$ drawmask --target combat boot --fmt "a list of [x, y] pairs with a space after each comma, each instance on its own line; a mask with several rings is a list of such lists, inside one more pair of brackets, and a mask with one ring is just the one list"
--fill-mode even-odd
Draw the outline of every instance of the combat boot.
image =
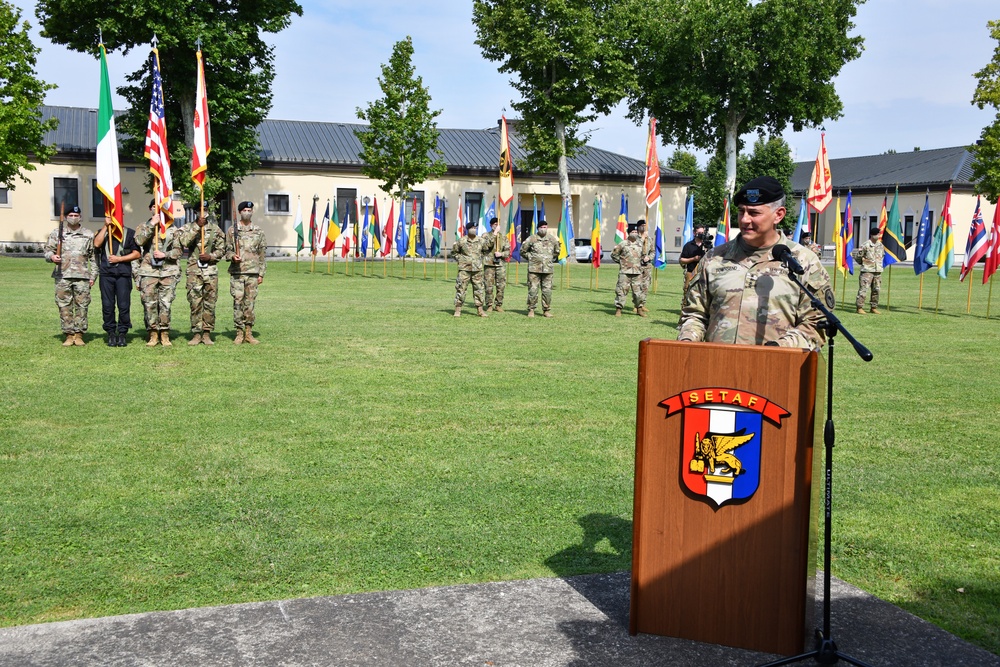
[[82, 332], [76, 332], [74, 336], [74, 346], [85, 346], [85, 341], [83, 340], [83, 336]]
[[544, 310], [543, 315], [545, 318], [549, 318], [553, 317], [552, 313], [549, 311], [545, 311]]
[[486, 312], [491, 312], [494, 310], [492, 305], [490, 305], [485, 308]]
[[622, 308], [616, 308], [616, 311], [614, 315], [616, 317], [621, 317], [622, 315]]
[[534, 318], [535, 316], [534, 311], [533, 309], [529, 309], [527, 315], [528, 318]]
[[503, 313], [504, 311], [502, 307], [498, 306], [497, 305], [494, 309], [494, 312], [499, 313]]
[[155, 330], [149, 330], [149, 339], [145, 346], [149, 347], [153, 347], [157, 345], [159, 341], [159, 332]]
[[643, 318], [647, 317], [647, 312], [645, 308], [643, 307], [639, 307], [638, 312], [639, 317]]
[[195, 346], [200, 344], [202, 335], [200, 332], [196, 332], [192, 338], [188, 343], [189, 346]]
[[209, 346], [214, 345], [214, 341], [212, 339], [209, 331], [202, 332], [201, 341], [204, 344]]
[[876, 314], [876, 315], [880, 314], [880, 312], [878, 308], [873, 307], [870, 312], [872, 313], [870, 314]]
[[245, 332], [244, 340], [248, 343], [254, 345], [259, 344], [260, 341], [253, 337], [252, 330], [252, 326], [247, 326]]
[[242, 327], [237, 329], [236, 336], [234, 340], [234, 344], [239, 345], [244, 342], [244, 330]]
[[161, 345], [166, 347], [168, 346], [172, 346], [169, 336], [169, 330], [162, 330], [160, 333], [160, 339]]
[[484, 318], [489, 316], [488, 315], [481, 306], [477, 306], [477, 315]]
[[454, 313], [454, 317], [460, 317], [461, 315], [462, 307], [460, 306], [456, 306], [455, 309]]
[[864, 312], [863, 308], [857, 308], [857, 311], [856, 309], [857, 314], [865, 314], [865, 310]]
[[68, 347], [73, 346], [75, 342], [75, 333], [66, 333], [66, 339], [62, 345]]

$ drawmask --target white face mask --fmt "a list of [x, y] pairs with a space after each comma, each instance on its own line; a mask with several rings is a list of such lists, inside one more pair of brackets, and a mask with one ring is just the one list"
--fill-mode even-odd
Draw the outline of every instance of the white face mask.
[[240, 217], [241, 221], [247, 222], [251, 220], [252, 216], [252, 212], [240, 212]]
[[543, 237], [547, 235], [547, 228], [539, 228], [537, 231], [539, 237]]

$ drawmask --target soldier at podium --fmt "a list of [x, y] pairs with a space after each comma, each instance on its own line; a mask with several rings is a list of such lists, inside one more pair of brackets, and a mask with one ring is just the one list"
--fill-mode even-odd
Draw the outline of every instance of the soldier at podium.
[[766, 176], [752, 179], [735, 194], [734, 202], [737, 207], [740, 232], [735, 239], [709, 251], [698, 266], [689, 288], [688, 303], [682, 310], [678, 340], [821, 349], [825, 342], [824, 318], [788, 275], [788, 270], [773, 257], [772, 250], [776, 245], [786, 245], [805, 270], [802, 281], [832, 309], [836, 304], [829, 277], [816, 255], [794, 241], [784, 238], [777, 226], [786, 215], [784, 190], [776, 179]]

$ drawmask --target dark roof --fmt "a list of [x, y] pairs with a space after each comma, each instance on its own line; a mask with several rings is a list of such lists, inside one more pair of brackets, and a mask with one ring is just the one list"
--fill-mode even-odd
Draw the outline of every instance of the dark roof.
[[[303, 121], [290, 121], [267, 119], [258, 128], [262, 164], [305, 168], [321, 166], [359, 169], [362, 163], [358, 156], [362, 147], [355, 133], [366, 128], [364, 124]], [[484, 129], [439, 129], [439, 149], [450, 172], [495, 175], [497, 171], [500, 136], [499, 127]], [[43, 118], [56, 117], [60, 120], [59, 128], [45, 135], [45, 143], [55, 143], [59, 152], [78, 156], [93, 155], [96, 150], [97, 110], [72, 107], [43, 106], [42, 111]], [[567, 161], [571, 178], [644, 180], [645, 166], [642, 161], [588, 146]], [[662, 181], [689, 183], [690, 179], [671, 169], [661, 169]], [[517, 133], [511, 132], [509, 136], [512, 156], [515, 162], [524, 155]]]
[[[829, 161], [834, 190], [865, 192], [879, 192], [899, 186], [901, 191], [921, 191], [927, 188], [945, 189], [950, 184], [958, 190], [971, 190], [974, 186], [971, 168], [972, 156], [966, 147], [946, 148], [858, 157], [834, 159]], [[814, 161], [797, 163], [792, 179], [793, 190], [800, 195], [808, 189]]]

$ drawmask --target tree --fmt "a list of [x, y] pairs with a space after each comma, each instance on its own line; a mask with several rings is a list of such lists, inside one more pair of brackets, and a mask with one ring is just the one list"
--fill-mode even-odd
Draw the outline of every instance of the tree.
[[676, 149], [665, 164], [666, 167], [694, 179], [700, 177], [703, 173], [698, 165], [697, 158], [693, 153], [679, 149]]
[[561, 196], [569, 197], [567, 157], [573, 155], [586, 141], [579, 129], [582, 123], [607, 113], [623, 98], [633, 70], [617, 37], [629, 7], [617, 0], [473, 0], [473, 16], [479, 45], [485, 58], [500, 63], [499, 71], [517, 75], [511, 82], [523, 98], [512, 105], [520, 115], [515, 129], [527, 154], [518, 164], [522, 168], [540, 172], [558, 171]]
[[357, 116], [368, 123], [369, 127], [356, 133], [363, 148], [359, 156], [363, 163], [360, 171], [365, 175], [383, 182], [379, 188], [395, 199], [403, 199], [411, 190], [413, 185], [443, 173], [446, 166], [437, 148], [438, 134], [435, 119], [442, 111], [430, 111], [430, 95], [411, 63], [414, 50], [411, 37], [395, 44], [388, 64], [381, 65], [382, 74], [378, 80], [384, 96], [368, 105], [365, 109], [357, 108]]
[[[289, 25], [292, 14], [302, 15], [301, 6], [293, 0], [263, 0], [256, 2], [233, 2], [229, 0], [133, 0], [123, 3], [100, 0], [39, 0], [36, 11], [46, 38], [75, 50], [96, 55], [99, 28], [108, 51], [147, 48], [155, 34], [158, 41], [174, 186], [188, 202], [198, 201], [198, 191], [190, 178], [190, 155], [194, 138], [193, 119], [196, 90], [196, 40], [202, 42], [213, 144], [205, 187], [206, 199], [211, 199], [254, 170], [260, 163], [257, 129], [271, 109], [271, 83], [274, 78], [274, 49], [263, 41], [261, 33], [278, 33]], [[125, 77], [130, 84], [117, 88], [130, 107], [119, 123], [124, 153], [141, 162], [152, 89], [151, 69], [148, 61], [141, 68]]]
[[56, 87], [37, 79], [35, 72], [36, 56], [40, 50], [30, 42], [28, 21], [21, 23], [21, 10], [4, 1], [0, 0], [0, 103], [0, 184], [11, 190], [15, 189], [17, 179], [30, 182], [23, 173], [37, 169], [30, 159], [43, 165], [53, 154], [56, 147], [43, 144], [44, 133], [57, 128], [58, 122], [55, 118], [42, 122], [40, 108], [44, 101], [45, 92]]
[[980, 139], [971, 149], [974, 160], [972, 164], [972, 180], [976, 182], [977, 192], [983, 194], [993, 203], [997, 203], [1000, 198], [1000, 20], [987, 22], [991, 35], [998, 43], [991, 62], [975, 75], [978, 80], [972, 103], [983, 109], [988, 105], [997, 110], [997, 114], [992, 124], [983, 129]]
[[710, 151], [724, 150], [726, 165], [725, 191], [732, 193], [736, 182], [739, 136], [754, 131], [767, 131], [777, 135], [790, 125], [796, 130], [818, 126], [826, 119], [839, 117], [843, 108], [832, 81], [846, 63], [859, 57], [863, 49], [863, 37], [848, 37], [857, 8], [865, 0], [665, 0], [655, 3], [632, 0], [635, 41], [632, 45], [637, 83], [629, 92], [630, 117], [640, 123], [648, 112], [657, 118], [659, 133], [665, 144], [691, 145]]

